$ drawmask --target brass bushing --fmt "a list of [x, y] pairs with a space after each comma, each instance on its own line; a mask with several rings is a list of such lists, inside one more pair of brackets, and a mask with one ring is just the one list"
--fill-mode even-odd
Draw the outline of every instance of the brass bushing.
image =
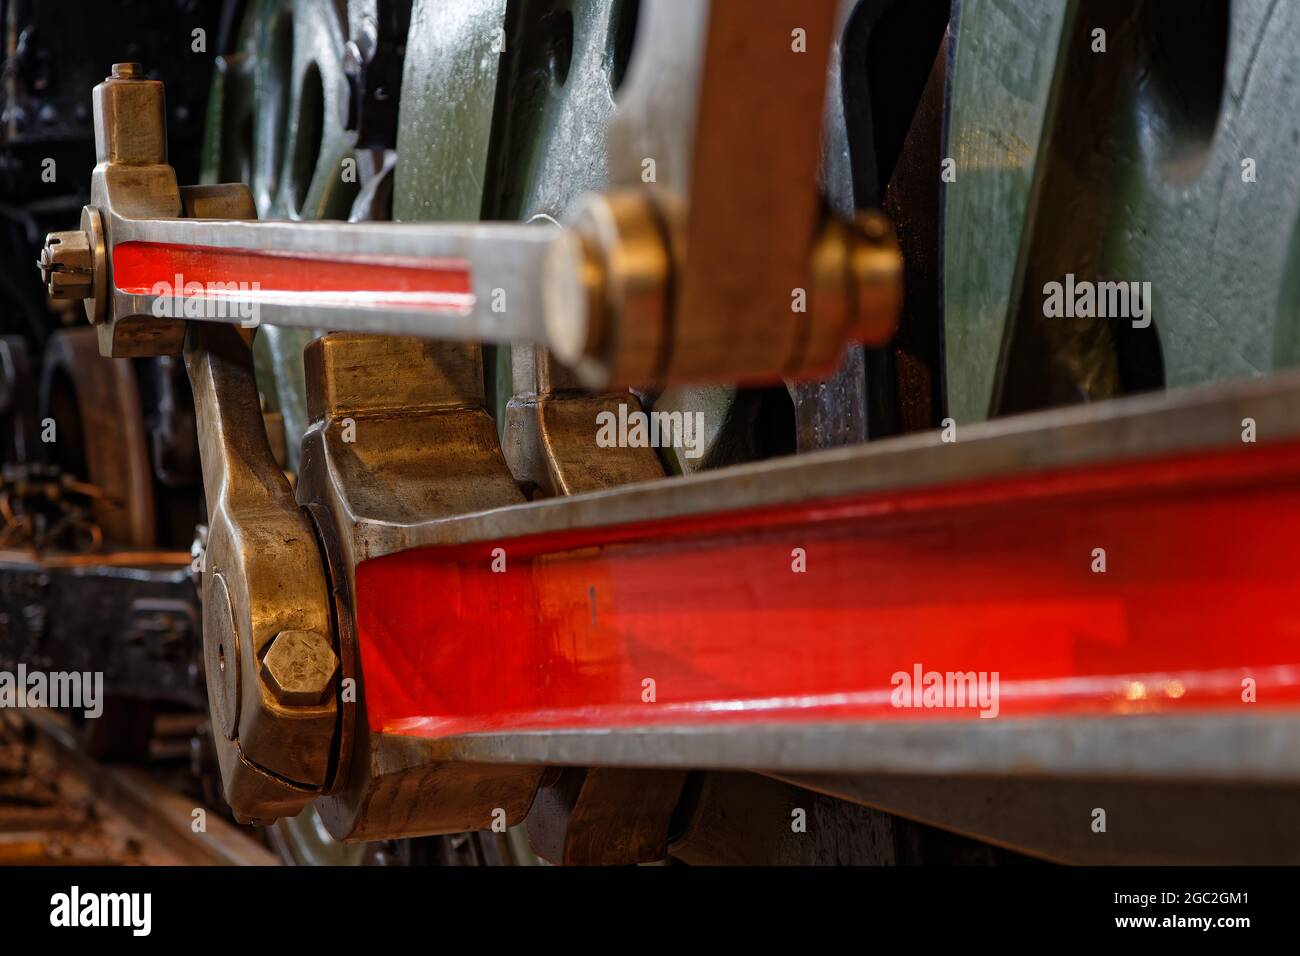
[[669, 338], [672, 258], [664, 215], [644, 190], [625, 190], [606, 193], [590, 193], [580, 198], [563, 237], [552, 248], [544, 268], [545, 322], [547, 343], [554, 355], [572, 369], [583, 385], [597, 391], [613, 386], [652, 384], [663, 370]]
[[832, 218], [823, 225], [810, 254], [807, 328], [802, 355], [796, 356], [787, 370], [789, 376], [816, 376], [832, 374], [846, 345], [857, 342], [873, 348], [888, 343], [897, 329], [903, 294], [903, 259], [889, 220], [876, 210], [863, 210], [850, 220]]

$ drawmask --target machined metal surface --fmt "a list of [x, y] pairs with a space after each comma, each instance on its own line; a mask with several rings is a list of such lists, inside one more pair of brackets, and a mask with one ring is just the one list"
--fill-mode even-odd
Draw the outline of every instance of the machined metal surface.
[[[792, 9], [780, 3], [715, 3], [686, 15], [670, 4], [647, 5], [641, 25], [641, 46], [629, 69], [625, 94], [610, 123], [611, 174], [615, 184], [644, 181], [648, 163], [654, 166], [659, 211], [674, 272], [669, 312], [672, 332], [659, 347], [662, 380], [772, 380], [782, 373], [827, 375], [847, 342], [866, 339], [876, 345], [892, 334], [897, 304], [865, 300], [826, 302], [827, 281], [841, 285], [848, 278], [815, 248], [818, 239], [835, 244], [836, 230], [823, 231], [813, 185], [821, 159], [819, 136], [829, 57], [838, 19], [836, 2], [829, 0]], [[645, 342], [631, 342], [625, 353], [645, 362]], [[615, 366], [623, 349], [618, 342], [600, 365]], [[673, 130], [673, 144], [665, 144], [657, 126]], [[794, 306], [798, 289], [808, 297], [805, 310]], [[766, 192], [769, 201], [755, 205], [753, 197]], [[765, 183], [787, 183], [773, 193]], [[749, 108], [737, 96], [753, 97]]]
[[[159, 296], [152, 283], [136, 285], [123, 275], [124, 244], [131, 264], [151, 279], [177, 269], [192, 281], [239, 285], [242, 277], [260, 277], [261, 288], [214, 295], [229, 307], [194, 316], [237, 324], [251, 322], [240, 308], [257, 306], [257, 323], [303, 328], [323, 328], [475, 341], [531, 341], [543, 338], [541, 265], [557, 233], [551, 228], [501, 224], [353, 223], [342, 229], [338, 224], [277, 221], [206, 222], [186, 219], [114, 220], [111, 229], [117, 275], [115, 306], [122, 315], [151, 315]], [[337, 262], [356, 267], [339, 276], [338, 289], [311, 289], [294, 282], [277, 289], [265, 283], [265, 271], [278, 259], [288, 259], [304, 271]], [[395, 270], [391, 287], [376, 287], [364, 267], [369, 262]], [[503, 297], [512, 307], [502, 312], [492, 312], [490, 303]]]
[[693, 726], [466, 734], [439, 739], [410, 738], [410, 749], [424, 752], [427, 760], [457, 760], [505, 763], [681, 768], [759, 769], [783, 776], [799, 774], [858, 775], [918, 774], [941, 780], [952, 776], [1085, 777], [1178, 781], [1183, 780], [1224, 781], [1300, 785], [1300, 719], [1283, 713], [1252, 716], [1215, 715], [943, 722], [765, 723], [733, 728]]
[[1266, 379], [1127, 398], [1088, 408], [1054, 410], [963, 428], [957, 441], [948, 442], [937, 432], [905, 436], [864, 446], [829, 450], [574, 497], [534, 502], [522, 507], [448, 517], [406, 530], [409, 546], [447, 545], [706, 514], [721, 509], [734, 511], [905, 487], [909, 488], [1059, 468], [1241, 446], [1244, 417], [1255, 421], [1261, 445], [1300, 435], [1300, 373], [1282, 373]]
[[[53, 241], [47, 250], [52, 284], [63, 275], [78, 275], [78, 284], [60, 289], [60, 295], [98, 291], [86, 299], [92, 320], [112, 312], [101, 325], [101, 348], [109, 355], [172, 354], [178, 350], [182, 319], [197, 318], [247, 326], [259, 324], [416, 334], [430, 338], [481, 341], [536, 341], [544, 338], [542, 262], [557, 234], [553, 230], [503, 224], [351, 224], [345, 230], [334, 224], [230, 218], [182, 218], [182, 196], [173, 170], [167, 165], [162, 84], [141, 78], [136, 64], [124, 64], [98, 88], [95, 98], [100, 158], [86, 215], [103, 224], [72, 242], [68, 235]], [[90, 242], [102, 228], [113, 288], [103, 293], [104, 266], [73, 271], [76, 248], [84, 246], [82, 259], [91, 259]], [[511, 309], [492, 309], [493, 302], [512, 302]]]
[[[453, 513], [491, 501], [521, 501], [516, 481], [532, 493], [561, 494], [661, 475], [661, 469], [651, 449], [597, 449], [591, 424], [598, 409], [615, 406], [620, 397], [584, 395], [544, 348], [521, 344], [513, 349], [513, 398], [506, 412], [503, 445], [513, 476], [503, 470], [492, 424], [485, 413], [480, 354], [476, 346], [332, 335], [312, 345], [307, 354], [313, 425], [304, 448], [303, 500], [318, 518], [337, 585], [351, 593], [353, 569], [359, 560], [405, 547], [403, 527], [434, 513]], [[433, 7], [416, 20], [415, 44], [436, 44], [446, 55], [432, 61], [411, 59], [407, 83], [454, 83], [465, 100], [416, 111], [402, 127], [403, 143], [438, 133], [438, 148], [412, 150], [419, 160], [399, 172], [394, 184], [394, 212], [398, 217], [473, 218], [481, 207], [543, 223], [555, 217], [581, 190], [603, 184], [587, 158], [603, 153], [603, 142], [593, 138], [601, 117], [579, 107], [607, 102], [612, 67], [604, 61], [610, 8], [576, 10], [574, 63], [544, 86], [542, 118], [534, 118], [529, 101], [514, 100], [535, 90], [532, 64], [552, 34], [533, 34], [532, 8], [522, 10], [522, 23], [503, 23], [504, 5], [485, 3], [452, 16], [449, 7]], [[358, 707], [351, 781], [342, 793], [321, 802], [321, 817], [338, 837], [487, 827], [495, 807], [539, 818], [536, 771], [468, 775], [453, 763], [396, 773], [385, 769], [405, 743], [364, 725], [364, 708]], [[567, 814], [556, 824], [561, 845], [569, 832], [582, 860], [624, 862], [661, 858], [667, 829], [628, 855], [638, 817], [602, 799], [593, 782], [581, 816], [590, 823], [569, 828]], [[503, 146], [493, 160], [488, 151], [497, 58], [473, 55], [499, 38], [512, 50], [510, 100]], [[531, 123], [559, 138], [572, 133], [575, 122], [586, 132], [587, 153], [529, 149]], [[392, 793], [436, 787], [439, 799], [394, 813]], [[398, 448], [418, 448], [428, 473], [403, 465]], [[672, 793], [655, 804], [662, 814], [672, 812]], [[645, 775], [621, 774], [636, 789]], [[350, 601], [344, 601], [339, 617], [351, 618]], [[401, 421], [391, 415], [398, 406], [409, 411]], [[587, 775], [575, 769], [578, 789]]]
[[602, 415], [614, 416], [642, 413], [640, 401], [630, 392], [593, 395], [579, 388], [568, 372], [554, 360], [546, 349], [517, 347], [512, 350], [512, 371], [516, 392], [506, 408], [502, 448], [514, 476], [525, 488], [536, 489], [546, 496], [568, 495], [657, 479], [664, 471], [652, 447], [599, 447], [595, 425]]
[[[441, 663], [471, 668], [478, 651], [408, 602], [399, 635], [374, 615], [376, 599], [388, 614], [412, 580], [458, 582], [462, 615], [479, 621], [479, 581], [498, 620], [482, 619], [496, 637], [551, 668], [554, 693], [504, 675], [490, 694], [460, 695], [433, 670], [425, 675], [435, 697], [421, 698], [420, 676], [406, 676], [399, 691], [372, 683], [367, 717], [374, 725], [408, 737], [410, 760], [556, 763], [578, 766], [758, 768], [785, 773], [943, 773], [1230, 780], [1294, 784], [1298, 767], [1293, 656], [1283, 639], [1293, 614], [1255, 569], [1288, 562], [1289, 543], [1276, 550], [1255, 532], [1227, 534], [1217, 518], [1231, 462], [1251, 472], [1240, 507], [1224, 520], [1258, 522], [1278, 493], [1293, 494], [1300, 378], [1288, 377], [1136, 399], [971, 427], [954, 443], [920, 436], [449, 519], [412, 533], [454, 549], [410, 553], [358, 568], [357, 621], [362, 653], [383, 657], [439, 642]], [[897, 663], [940, 652], [941, 637], [969, 641], [1006, 676], [999, 720], [916, 720], [894, 708], [888, 678]], [[929, 548], [968, 540], [958, 523], [927, 514], [926, 500], [995, 511], [1005, 525], [1025, 524], [1005, 550], [988, 526], [973, 534], [997, 568], [1011, 552], [1041, 554], [1062, 567], [1023, 593], [1005, 582], [993, 588], [973, 564], [951, 564], [944, 597], [928, 591], [910, 562]], [[1163, 523], [1130, 539], [1095, 518], [1136, 478], [1147, 475], [1125, 498], [1179, 497], [1180, 481], [1191, 480], [1217, 550], [1201, 560]], [[817, 625], [788, 617], [788, 639], [763, 643], [770, 618], [814, 601], [785, 579], [790, 542], [801, 542], [835, 582], [850, 574], [852, 555], [897, 564], [908, 585], [875, 564], [878, 581], [825, 591]], [[1241, 566], [1239, 575], [1215, 571], [1216, 593], [1188, 596], [1169, 567], [1147, 580], [1151, 545], [1170, 560]], [[676, 638], [660, 640], [670, 584], [714, 596], [705, 623], [676, 617]], [[760, 522], [779, 503], [803, 502], [800, 520], [786, 531], [742, 539], [728, 515]], [[858, 633], [878, 633], [871, 645], [897, 647], [897, 657], [874, 663], [860, 694], [849, 673]], [[1240, 622], [1253, 637], [1227, 645], [1216, 637], [1249, 593], [1266, 602], [1274, 613]], [[789, 677], [823, 652], [839, 662], [825, 700]], [[1092, 540], [1108, 542], [1113, 562], [1127, 559], [1121, 579], [1088, 572]], [[493, 545], [523, 569], [494, 586], [485, 565]], [[1029, 672], [1032, 653], [1017, 636], [1031, 619], [1048, 669]], [[1001, 475], [1023, 490], [1030, 474], [1038, 495], [1024, 500], [982, 483]], [[827, 552], [812, 522], [820, 515], [831, 535], [847, 535], [858, 544]], [[648, 707], [640, 681], [653, 674], [673, 701]], [[839, 516], [835, 502], [862, 502], [862, 537]], [[560, 630], [571, 638], [547, 658], [547, 643], [528, 643], [534, 619], [538, 635]], [[1191, 615], [1185, 628], [1142, 603], [1163, 589], [1168, 613]], [[816, 707], [852, 709], [861, 700], [854, 720], [812, 720]], [[986, 627], [965, 622], [996, 618], [1023, 598], [1026, 615]], [[1242, 444], [1242, 419], [1253, 419], [1269, 440]], [[1243, 676], [1259, 681], [1267, 707], [1242, 696]], [[886, 558], [897, 531], [915, 532], [910, 549]], [[841, 626], [846, 643], [822, 646], [817, 632]], [[679, 669], [669, 651], [690, 645], [693, 666]], [[676, 549], [669, 539], [687, 534], [685, 518], [702, 531]], [[1098, 479], [1094, 508], [1077, 476]], [[724, 666], [731, 653], [745, 660], [744, 675]], [[1047, 522], [1036, 497], [1061, 505]], [[740, 636], [731, 644], [711, 636], [733, 626]], [[1020, 694], [1044, 702], [1013, 713]], [[734, 552], [707, 550], [730, 533]], [[747, 677], [766, 668], [771, 681], [748, 685]], [[717, 584], [692, 586], [712, 572]]]
[[[537, 30], [537, 10], [528, 10], [513, 27], [527, 47], [515, 71], [508, 144], [499, 161], [497, 190], [502, 210], [527, 219], [552, 218], [579, 202], [573, 238], [579, 245], [566, 251], [586, 261], [581, 285], [567, 291], [588, 301], [576, 308], [599, 315], [606, 297], [623, 305], [624, 333], [634, 329], [643, 377], [650, 377], [662, 351], [666, 305], [660, 287], [669, 265], [658, 218], [632, 192], [599, 197], [592, 191], [607, 185], [607, 169], [590, 157], [605, 157], [606, 124], [621, 77], [628, 19], [636, 14], [625, 3], [573, 8], [573, 53], [565, 71], [549, 70], [541, 94], [541, 118], [532, 124], [512, 119], [518, 113], [526, 117], [536, 62], [563, 56], [568, 34]], [[665, 471], [652, 447], [601, 447], [594, 426], [603, 417], [642, 413], [641, 401], [631, 391], [614, 389], [594, 395], [580, 386], [585, 371], [594, 383], [635, 380], [639, 374], [587, 368], [571, 372], [546, 347], [516, 345], [509, 348], [511, 396], [503, 412], [502, 448], [516, 480], [531, 496], [562, 496], [661, 478]], [[544, 775], [526, 819], [529, 846], [552, 863], [622, 865], [654, 862], [666, 858], [671, 819], [686, 779], [681, 772], [571, 767]], [[639, 224], [641, 245], [606, 246], [616, 214]], [[575, 303], [549, 308], [549, 315], [573, 315]], [[576, 355], [606, 343], [582, 342], [572, 349]], [[585, 331], [599, 338], [610, 331], [590, 324]], [[571, 325], [551, 337], [556, 343], [575, 328]], [[582, 145], [579, 149], [561, 147], [572, 138]], [[541, 17], [554, 21], [554, 10]]]
[[43, 280], [46, 284], [51, 298], [80, 300], [93, 297], [94, 291], [94, 259], [89, 236], [80, 230], [66, 232], [52, 233], [48, 238], [39, 263]]
[[[1242, 147], [1276, 164], [1289, 127], [1261, 132], [1238, 106], [1286, 98], [1290, 16], [1262, 3], [1199, 11], [1230, 28], [1222, 79], [1186, 68], [1218, 62], [1199, 24], [1178, 22], [1187, 62], [1152, 38], [1175, 17], [1158, 2], [1102, 9], [1116, 59], [1136, 69], [1101, 80], [1079, 48], [1090, 14], [1076, 1], [960, 3], [950, 47], [931, 50], [943, 20], [885, 0], [573, 3], [568, 0], [415, 0], [401, 66], [404, 3], [255, 0], [213, 100], [223, 137], [241, 141], [207, 166], [252, 182], [181, 187], [167, 158], [163, 87], [125, 63], [94, 91], [98, 163], [80, 231], [50, 235], [40, 270], [54, 298], [81, 298], [106, 356], [186, 355], [209, 514], [202, 566], [203, 666], [225, 792], [239, 819], [262, 822], [309, 808], [295, 826], [355, 842], [531, 823], [538, 849], [553, 862], [652, 863], [676, 844], [708, 861], [738, 824], [725, 811], [745, 770], [765, 774], [756, 803], [779, 818], [804, 787], [868, 858], [890, 858], [870, 806], [1052, 859], [1092, 862], [1117, 851], [1068, 826], [1090, 798], [1119, 807], [1126, 859], [1186, 863], [1260, 837], [1249, 808], [1276, 822], [1300, 785], [1300, 688], [1282, 568], [1293, 565], [1300, 468], [1300, 374], [974, 424], [1002, 413], [1274, 368], [1295, 352], [1289, 172], [1274, 210], [1252, 199], [1226, 211]], [[1074, 267], [1082, 273], [1151, 268], [1162, 310], [1150, 334], [1160, 380], [1132, 372], [1116, 328], [1041, 325], [1035, 289]], [[1005, 713], [990, 721], [890, 711], [889, 671], [930, 652], [1003, 664]], [[720, 409], [703, 461], [594, 437], [600, 416], [694, 410], [708, 399]], [[946, 272], [954, 427], [856, 447], [834, 447], [936, 425], [945, 409], [941, 268]], [[175, 606], [131, 606], [138, 643], [176, 648]], [[1185, 262], [1158, 246], [1193, 220], [1208, 237], [1235, 228], [1233, 256], [1195, 242]], [[1200, 352], [1202, 326], [1225, 323], [1213, 301], [1249, 315], [1224, 357]], [[1240, 823], [1226, 835], [1180, 849], [1171, 831], [1232, 810]], [[1236, 252], [1265, 262], [1266, 303], [1243, 300]], [[255, 325], [276, 379], [265, 410], [250, 350]], [[1089, 534], [1110, 533], [1111, 571], [1088, 569]], [[724, 438], [747, 423], [771, 444], [728, 453]], [[755, 841], [780, 858], [807, 861], [780, 833]], [[940, 211], [934, 165], [956, 159]], [[112, 406], [128, 436], [140, 409]], [[400, 116], [384, 94], [402, 71]], [[1237, 686], [1260, 679], [1261, 707]], [[288, 440], [262, 440], [279, 415]], [[893, 341], [900, 314], [918, 322]], [[1225, 288], [1201, 302], [1210, 275]]]
[[[102, 219], [111, 267], [110, 318], [100, 336], [111, 335], [110, 355], [154, 348], [159, 355], [177, 351], [180, 319], [195, 318], [248, 326], [261, 324], [417, 333], [427, 337], [479, 340], [532, 340], [542, 337], [541, 263], [554, 232], [509, 225], [337, 224], [255, 220], [228, 207], [191, 207], [189, 214], [204, 218], [182, 218], [182, 193], [166, 157], [161, 85], [123, 70], [97, 87], [96, 113], [100, 131], [100, 165], [95, 173], [91, 214]], [[502, 295], [515, 308], [497, 313], [488, 307]], [[376, 286], [376, 271], [388, 281]]]

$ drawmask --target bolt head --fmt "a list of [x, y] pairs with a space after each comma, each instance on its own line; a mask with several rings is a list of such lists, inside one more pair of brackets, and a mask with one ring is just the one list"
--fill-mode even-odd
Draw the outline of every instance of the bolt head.
[[313, 705], [322, 703], [330, 692], [332, 680], [340, 664], [328, 637], [316, 631], [288, 630], [276, 635], [262, 662], [261, 675], [278, 702], [288, 705]]

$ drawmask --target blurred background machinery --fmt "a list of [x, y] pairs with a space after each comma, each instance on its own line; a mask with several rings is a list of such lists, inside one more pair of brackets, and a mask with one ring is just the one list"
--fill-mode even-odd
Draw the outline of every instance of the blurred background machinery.
[[[156, 705], [194, 709], [203, 703], [202, 680], [194, 662], [199, 618], [189, 575], [189, 549], [202, 507], [192, 405], [182, 369], [171, 359], [104, 363], [80, 309], [51, 301], [30, 266], [48, 231], [64, 227], [87, 200], [95, 152], [91, 104], [85, 93], [107, 70], [117, 50], [174, 48], [179, 54], [197, 29], [214, 46], [232, 28], [216, 5], [193, 3], [60, 4], [7, 1], [0, 12], [4, 42], [0, 223], [5, 235], [0, 243], [2, 413], [6, 427], [2, 490], [4, 570], [1, 657], [10, 671], [17, 664], [103, 669], [114, 702], [104, 720], [86, 725], [87, 745], [96, 753], [139, 757], [146, 754]], [[171, 87], [172, 161], [197, 176], [211, 74], [211, 57], [169, 58], [163, 69]]]

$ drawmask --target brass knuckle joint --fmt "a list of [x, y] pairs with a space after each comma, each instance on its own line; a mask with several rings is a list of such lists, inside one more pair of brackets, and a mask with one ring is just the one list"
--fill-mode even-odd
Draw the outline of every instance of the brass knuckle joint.
[[[193, 392], [207, 501], [209, 533], [203, 575], [204, 665], [217, 754], [227, 800], [239, 819], [263, 821], [296, 813], [329, 788], [339, 763], [335, 747], [340, 703], [335, 699], [339, 661], [334, 645], [330, 591], [313, 526], [299, 507], [266, 439], [247, 340], [236, 327], [196, 321], [189, 330], [185, 358]], [[140, 222], [210, 214], [226, 218], [256, 218], [247, 186], [239, 184], [181, 190], [167, 158], [163, 83], [147, 79], [140, 64], [118, 64], [94, 92], [97, 162], [92, 179], [92, 204], [82, 210], [81, 229], [49, 235], [39, 261], [42, 277], [54, 299], [84, 299], [88, 319], [97, 326], [101, 354], [116, 358], [180, 353], [187, 334], [185, 322], [152, 314], [143, 298], [116, 289], [112, 280], [113, 245], [137, 238]]]
[[189, 326], [185, 358], [193, 389], [209, 514], [204, 576], [204, 661], [217, 754], [227, 801], [241, 820], [265, 820], [291, 815], [328, 790], [336, 764], [338, 658], [333, 641], [330, 591], [313, 525], [296, 503], [286, 477], [273, 457], [261, 418], [249, 345], [235, 326], [196, 322]]
[[[685, 314], [674, 298], [675, 275], [683, 268], [683, 251], [680, 237], [684, 211], [660, 193], [636, 189], [587, 194], [578, 201], [563, 239], [553, 245], [545, 269], [544, 291], [547, 344], [554, 355], [572, 370], [581, 385], [591, 390], [653, 384], [674, 378], [676, 330], [686, 323], [718, 324], [721, 335], [726, 316]], [[806, 308], [794, 317], [803, 324], [789, 351], [769, 356], [765, 373], [772, 378], [831, 374], [848, 344], [884, 345], [895, 333], [902, 303], [902, 256], [890, 223], [882, 213], [868, 209], [849, 220], [829, 219], [816, 237], [808, 261], [809, 285]]]

